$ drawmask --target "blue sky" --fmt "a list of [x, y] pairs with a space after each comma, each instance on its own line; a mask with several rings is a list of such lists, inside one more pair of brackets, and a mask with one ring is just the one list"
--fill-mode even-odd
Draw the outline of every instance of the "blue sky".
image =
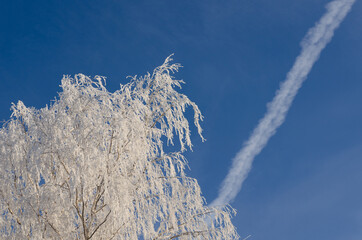
[[[120, 83], [125, 83], [128, 75], [142, 75], [161, 64], [168, 55], [175, 53], [174, 59], [184, 66], [176, 77], [187, 81], [182, 91], [198, 104], [205, 117], [203, 124], [206, 140], [203, 144], [194, 133], [194, 151], [186, 154], [192, 170], [189, 174], [197, 179], [208, 202], [215, 198], [220, 184], [227, 173], [233, 158], [266, 110], [266, 103], [270, 101], [300, 51], [299, 43], [307, 31], [324, 13], [325, 0], [242, 0], [158, 1], [10, 1], [3, 3], [0, 12], [0, 120], [9, 118], [11, 103], [20, 99], [28, 106], [43, 107], [60, 92], [59, 84], [63, 74], [103, 75], [108, 77], [107, 83], [110, 90], [115, 90]], [[360, 124], [362, 120], [362, 32], [360, 28], [362, 24], [362, 3], [358, 0], [336, 33], [331, 43], [325, 48], [295, 100], [284, 123], [255, 161], [253, 167], [238, 196], [231, 205], [239, 211], [233, 221], [242, 237], [250, 235], [252, 240], [271, 239], [362, 239], [362, 128]]]

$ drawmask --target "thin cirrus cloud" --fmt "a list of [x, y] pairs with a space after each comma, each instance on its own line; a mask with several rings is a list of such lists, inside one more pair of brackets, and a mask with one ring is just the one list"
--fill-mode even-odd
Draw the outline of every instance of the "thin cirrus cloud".
[[263, 118], [261, 119], [249, 138], [243, 145], [241, 149], [234, 158], [230, 169], [219, 190], [219, 196], [209, 205], [214, 206], [229, 204], [234, 199], [241, 189], [242, 185], [250, 170], [254, 159], [266, 145], [268, 141], [276, 132], [277, 128], [281, 126], [285, 119], [288, 111], [298, 91], [307, 77], [314, 64], [318, 59], [321, 52], [331, 40], [334, 34], [335, 29], [338, 27], [350, 10], [356, 0], [334, 0], [326, 5], [327, 11], [315, 25], [308, 32], [301, 42], [301, 53], [296, 59], [293, 66], [286, 76], [286, 80], [282, 83], [273, 100], [267, 104], [267, 111]]

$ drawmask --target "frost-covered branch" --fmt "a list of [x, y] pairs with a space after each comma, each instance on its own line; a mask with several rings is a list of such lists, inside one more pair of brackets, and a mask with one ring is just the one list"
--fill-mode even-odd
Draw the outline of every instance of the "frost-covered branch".
[[[0, 130], [0, 209], [1, 213], [0, 236], [5, 239], [154, 239], [237, 239], [238, 237], [230, 218], [233, 213], [228, 209], [211, 209], [207, 207], [196, 180], [186, 176], [184, 169], [188, 166], [182, 152], [192, 148], [189, 123], [184, 114], [187, 107], [191, 107], [194, 112], [194, 123], [202, 139], [200, 123], [202, 116], [196, 104], [178, 90], [183, 82], [171, 76], [182, 66], [172, 63], [170, 57], [158, 68], [142, 77], [132, 77], [129, 82], [113, 93], [106, 90], [105, 77], [97, 76], [93, 79], [82, 74], [63, 77], [58, 98], [50, 105], [40, 109], [27, 107], [20, 101], [12, 106], [12, 116]], [[164, 144], [173, 144], [176, 138], [180, 147], [179, 152], [168, 153]]]

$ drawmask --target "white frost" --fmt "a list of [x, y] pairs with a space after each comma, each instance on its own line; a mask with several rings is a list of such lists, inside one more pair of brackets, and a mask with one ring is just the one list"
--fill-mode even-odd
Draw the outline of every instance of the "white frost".
[[[118, 91], [111, 93], [105, 89], [105, 77], [97, 76], [93, 80], [84, 75], [64, 76], [61, 85], [63, 90], [56, 101], [50, 106], [40, 109], [28, 108], [20, 101], [12, 107], [13, 113], [11, 118], [0, 130], [0, 233], [1, 239], [174, 239], [234, 239], [239, 238], [230, 219], [231, 213], [228, 208], [221, 209], [207, 207], [196, 180], [185, 176], [184, 169], [187, 163], [182, 154], [187, 147], [191, 148], [189, 124], [184, 115], [185, 108], [190, 105], [194, 111], [194, 122], [201, 137], [201, 128], [199, 124], [202, 116], [197, 106], [184, 95], [176, 91], [174, 87], [180, 87], [182, 81], [173, 79], [170, 74], [178, 70], [180, 64], [170, 64], [171, 59], [167, 58], [163, 65], [155, 69], [153, 73], [140, 78], [133, 77], [129, 83], [121, 86]], [[172, 144], [174, 136], [178, 137], [181, 148], [180, 152], [165, 152], [162, 139]], [[204, 220], [211, 217], [214, 221], [211, 225]]]

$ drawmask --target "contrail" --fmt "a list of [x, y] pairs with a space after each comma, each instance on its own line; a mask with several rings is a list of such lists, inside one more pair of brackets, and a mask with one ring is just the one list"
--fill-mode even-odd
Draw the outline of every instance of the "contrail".
[[228, 174], [224, 180], [220, 189], [218, 197], [209, 205], [213, 206], [224, 205], [230, 203], [236, 196], [240, 190], [243, 182], [246, 178], [251, 168], [255, 156], [260, 153], [267, 143], [270, 138], [275, 134], [278, 127], [284, 122], [287, 113], [299, 89], [319, 57], [321, 52], [331, 40], [334, 34], [334, 30], [338, 27], [350, 10], [356, 0], [335, 0], [326, 5], [327, 11], [317, 23], [308, 32], [301, 43], [301, 53], [296, 59], [293, 66], [286, 76], [286, 80], [282, 83], [273, 100], [267, 106], [267, 111], [263, 118], [261, 119], [248, 140], [234, 158], [233, 162]]

